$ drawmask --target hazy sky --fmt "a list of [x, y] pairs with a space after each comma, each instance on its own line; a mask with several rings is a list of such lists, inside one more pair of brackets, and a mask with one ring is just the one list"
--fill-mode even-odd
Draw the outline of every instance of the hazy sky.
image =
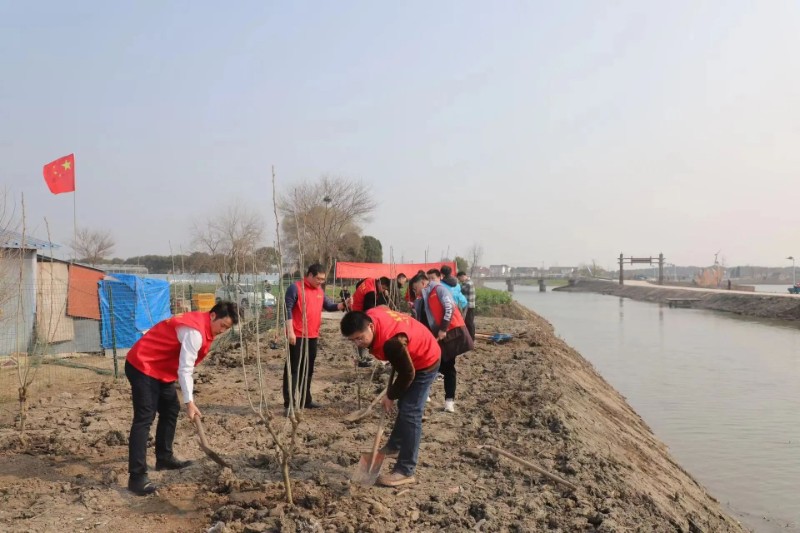
[[41, 165], [70, 152], [76, 153], [78, 225], [111, 230], [119, 257], [190, 249], [190, 222], [238, 199], [264, 211], [272, 239], [270, 165], [276, 166], [280, 188], [326, 173], [360, 179], [369, 184], [381, 205], [365, 230], [406, 260], [438, 259], [444, 250], [464, 254], [473, 243], [483, 244], [486, 263], [568, 265], [593, 260], [610, 267], [617, 255], [665, 254], [669, 262], [706, 265], [719, 249], [728, 264], [785, 265], [787, 255], [800, 256], [800, 2], [788, 1], [379, 2], [145, 2], [0, 2], [0, 181], [16, 199], [24, 192], [30, 228], [43, 237], [46, 215], [56, 240], [68, 245], [72, 235], [72, 194], [50, 195], [41, 176]]

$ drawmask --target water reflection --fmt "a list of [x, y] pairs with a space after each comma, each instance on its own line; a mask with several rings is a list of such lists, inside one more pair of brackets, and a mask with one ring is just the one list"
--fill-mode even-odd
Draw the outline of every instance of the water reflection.
[[551, 292], [541, 294], [527, 287], [518, 287], [513, 297], [553, 322], [557, 334], [581, 352], [613, 386], [617, 388], [670, 448], [675, 457], [723, 503], [728, 502], [746, 523], [758, 531], [800, 531], [800, 498], [797, 484], [800, 477], [800, 329], [783, 323], [756, 321], [703, 310], [669, 308], [653, 304], [594, 294]]

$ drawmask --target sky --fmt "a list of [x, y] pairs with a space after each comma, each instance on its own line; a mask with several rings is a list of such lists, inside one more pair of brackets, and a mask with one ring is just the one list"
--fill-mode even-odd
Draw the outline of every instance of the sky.
[[[787, 255], [800, 256], [800, 211], [793, 197], [800, 165], [800, 3], [793, 1], [575, 1], [299, 2], [256, 1], [0, 2], [0, 181], [12, 206], [24, 195], [28, 232], [46, 238], [45, 217], [54, 240], [68, 247], [73, 235], [73, 199], [78, 226], [111, 231], [117, 257], [192, 251], [192, 226], [237, 201], [264, 213], [269, 245], [273, 239], [271, 167], [275, 167], [279, 191], [326, 174], [367, 183], [380, 205], [363, 231], [378, 238], [398, 263], [466, 254], [473, 244], [483, 246], [483, 264], [570, 266], [593, 261], [610, 269], [618, 255], [649, 256], [663, 252], [669, 263], [709, 265], [716, 254], [729, 265], [788, 265]], [[76, 155], [76, 194], [51, 195], [42, 178], [42, 165], [74, 151]]]

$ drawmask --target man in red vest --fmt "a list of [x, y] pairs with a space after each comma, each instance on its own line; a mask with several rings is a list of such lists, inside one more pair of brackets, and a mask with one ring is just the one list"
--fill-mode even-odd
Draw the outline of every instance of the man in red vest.
[[[349, 309], [355, 311], [360, 311], [364, 312], [380, 305], [387, 305], [390, 286], [390, 281], [388, 277], [382, 277], [378, 279], [372, 278], [366, 278], [357, 282]], [[366, 350], [358, 349], [358, 367], [367, 367], [371, 366], [371, 359], [366, 354]]]
[[398, 415], [388, 442], [381, 450], [387, 457], [398, 457], [392, 473], [381, 475], [377, 482], [384, 486], [394, 487], [417, 482], [414, 477], [422, 431], [422, 416], [430, 387], [438, 372], [440, 361], [440, 348], [436, 340], [428, 329], [409, 315], [381, 306], [364, 312], [352, 311], [343, 316], [340, 326], [342, 334], [360, 348], [367, 348], [376, 359], [390, 362], [396, 374], [394, 382], [389, 384], [386, 396], [382, 399], [383, 407], [387, 413], [392, 411], [397, 400]]
[[175, 388], [175, 381], [179, 382], [188, 417], [192, 419], [203, 416], [193, 400], [193, 370], [206, 356], [214, 338], [225, 332], [238, 322], [237, 304], [230, 302], [219, 302], [208, 312], [192, 312], [176, 315], [155, 325], [134, 344], [126, 357], [125, 372], [130, 383], [134, 415], [129, 438], [129, 476], [128, 489], [138, 495], [152, 494], [158, 487], [147, 479], [146, 448], [151, 426], [157, 412], [159, 417], [155, 436], [156, 470], [177, 469], [190, 465], [192, 461], [180, 461], [174, 456], [172, 448], [180, 405]]
[[[290, 360], [292, 376], [292, 392], [290, 396], [288, 370], [284, 366], [283, 385], [283, 393], [285, 413], [287, 417], [293, 407], [316, 408], [321, 406], [312, 401], [311, 386], [323, 311], [345, 310], [346, 306], [345, 302], [337, 303], [325, 294], [322, 286], [327, 278], [324, 267], [317, 263], [308, 267], [305, 278], [289, 286], [285, 295], [286, 313], [286, 331], [290, 346]], [[296, 398], [298, 382], [305, 383], [305, 390], [301, 392], [301, 398]], [[301, 365], [302, 356], [307, 347], [308, 353], [307, 364]]]
[[418, 274], [411, 280], [410, 285], [416, 293], [422, 296], [415, 301], [416, 315], [417, 319], [428, 326], [438, 341], [442, 351], [442, 360], [439, 372], [444, 376], [445, 400], [444, 410], [451, 413], [455, 412], [455, 397], [457, 382], [456, 357], [473, 349], [473, 341], [466, 328], [464, 320], [453, 298], [452, 293], [433, 276], [433, 281], [429, 281], [424, 274]]

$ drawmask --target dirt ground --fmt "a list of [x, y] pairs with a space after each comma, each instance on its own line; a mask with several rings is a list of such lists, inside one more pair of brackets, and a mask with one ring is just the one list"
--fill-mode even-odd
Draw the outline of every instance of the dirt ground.
[[[356, 408], [355, 372], [351, 357], [353, 348], [339, 337], [336, 320], [325, 320], [313, 388], [314, 398], [324, 408], [303, 412], [299, 449], [292, 468], [296, 506], [285, 506], [277, 459], [265, 429], [249, 409], [239, 352], [215, 356], [198, 368], [196, 394], [211, 446], [232, 464], [232, 470], [221, 468], [203, 456], [190, 423], [182, 415], [174, 444], [177, 455], [197, 461], [182, 471], [151, 472], [151, 478], [163, 488], [155, 495], [140, 498], [126, 492], [127, 438], [131, 414], [129, 388], [126, 380], [88, 388], [64, 384], [60, 391], [33, 399], [26, 441], [20, 441], [7, 404], [0, 420], [0, 530], [18, 532], [89, 531], [259, 532], [264, 531], [485, 531], [716, 532], [745, 530], [677, 464], [640, 418], [581, 356], [556, 337], [546, 321], [513, 305], [498, 313], [505, 318], [478, 318], [478, 331], [512, 333], [514, 340], [502, 346], [479, 342], [474, 352], [458, 358], [459, 384], [455, 414], [443, 413], [443, 384], [435, 382], [424, 425], [416, 485], [395, 489], [356, 486], [348, 482], [361, 450], [366, 450], [377, 429], [378, 413], [358, 423], [345, 423], [342, 417]], [[482, 444], [497, 445], [562, 477], [579, 487], [574, 493], [507, 459], [476, 448]], [[279, 417], [282, 351], [263, 348], [270, 404]], [[365, 389], [365, 402], [381, 389], [381, 376]]]

